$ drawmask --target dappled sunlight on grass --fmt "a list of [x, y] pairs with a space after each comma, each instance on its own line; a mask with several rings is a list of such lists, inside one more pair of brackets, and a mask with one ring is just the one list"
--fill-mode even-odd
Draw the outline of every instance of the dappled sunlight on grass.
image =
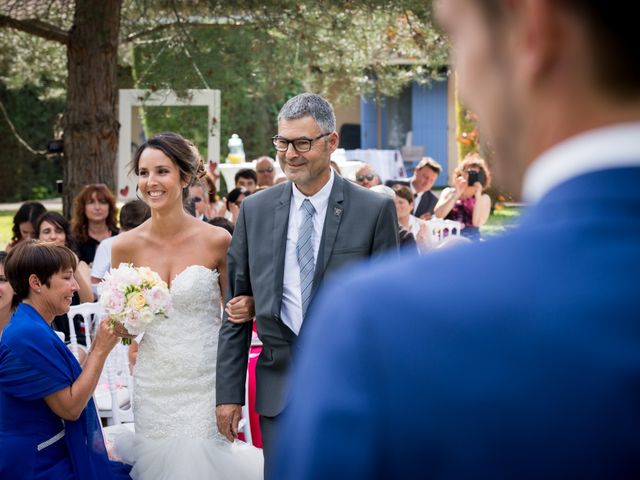
[[501, 204], [497, 204], [487, 223], [481, 228], [482, 235], [486, 238], [502, 234], [503, 233], [517, 225], [521, 211], [521, 207], [505, 206]]

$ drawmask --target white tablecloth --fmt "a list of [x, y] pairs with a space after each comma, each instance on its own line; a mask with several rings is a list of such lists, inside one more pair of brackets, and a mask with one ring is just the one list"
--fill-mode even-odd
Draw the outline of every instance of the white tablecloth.
[[383, 183], [387, 180], [406, 177], [406, 171], [401, 153], [397, 150], [358, 149], [354, 150], [345, 150], [345, 158], [349, 160], [358, 160], [366, 163], [372, 166], [381, 179]]

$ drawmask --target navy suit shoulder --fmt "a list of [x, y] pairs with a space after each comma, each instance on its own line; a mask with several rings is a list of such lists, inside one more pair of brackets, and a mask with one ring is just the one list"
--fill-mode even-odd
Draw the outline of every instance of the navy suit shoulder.
[[419, 205], [417, 207], [414, 213], [415, 216], [419, 217], [426, 213], [433, 214], [438, 198], [431, 190], [424, 192], [420, 199]]
[[[306, 335], [293, 386], [295, 395], [281, 436], [290, 448], [279, 450], [275, 478], [410, 478], [416, 476], [446, 478], [640, 478], [640, 393], [635, 387], [640, 369], [640, 324], [636, 321], [637, 273], [640, 268], [640, 195], [635, 187], [640, 181], [640, 167], [590, 173], [570, 180], [551, 191], [523, 217], [521, 226], [503, 237], [422, 257], [412, 256], [390, 263], [358, 268], [333, 281], [319, 297], [310, 314], [315, 319]], [[412, 417], [410, 429], [388, 406], [399, 406]]]

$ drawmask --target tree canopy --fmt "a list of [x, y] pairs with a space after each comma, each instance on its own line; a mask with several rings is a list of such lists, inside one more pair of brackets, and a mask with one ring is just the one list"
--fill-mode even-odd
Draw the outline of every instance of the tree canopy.
[[[117, 88], [170, 88], [179, 91], [191, 88], [216, 88], [222, 91], [222, 139], [234, 131], [243, 136], [247, 148], [256, 155], [266, 148], [278, 108], [290, 96], [304, 90], [311, 90], [325, 95], [335, 103], [343, 103], [359, 96], [395, 96], [410, 82], [427, 82], [447, 72], [447, 42], [433, 26], [430, 1], [264, 1], [240, 0], [233, 2], [214, 0], [114, 0], [119, 4], [119, 36], [117, 56]], [[71, 65], [68, 59], [70, 34], [80, 7], [88, 9], [104, 2], [99, 0], [8, 0], [0, 5], [0, 33], [0, 47], [4, 53], [0, 61], [0, 81], [10, 93], [30, 84], [41, 100], [70, 98], [69, 72], [71, 68], [83, 69], [83, 65]]]

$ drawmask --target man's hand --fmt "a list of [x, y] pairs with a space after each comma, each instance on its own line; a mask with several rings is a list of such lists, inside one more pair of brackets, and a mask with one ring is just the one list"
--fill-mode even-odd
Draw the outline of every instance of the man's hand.
[[230, 322], [239, 324], [251, 321], [255, 315], [255, 305], [253, 297], [244, 295], [242, 296], [238, 296], [233, 298], [227, 302], [225, 310], [227, 314], [227, 317]]
[[216, 407], [216, 414], [218, 431], [223, 435], [232, 443], [237, 438], [238, 432], [238, 427], [241, 416], [242, 407], [238, 404], [221, 404]]

